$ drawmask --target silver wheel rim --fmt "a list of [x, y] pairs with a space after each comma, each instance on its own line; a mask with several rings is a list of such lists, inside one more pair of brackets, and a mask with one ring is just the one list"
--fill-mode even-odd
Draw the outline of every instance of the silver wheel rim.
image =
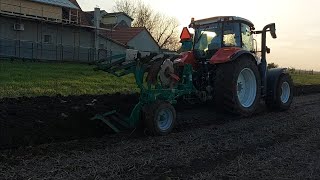
[[291, 91], [290, 90], [290, 86], [288, 82], [283, 82], [281, 86], [281, 97], [280, 95], [281, 102], [285, 104], [286, 103], [289, 101]]
[[251, 107], [254, 102], [256, 98], [257, 86], [256, 78], [255, 75], [251, 69], [247, 68], [244, 68], [240, 73], [238, 77], [237, 84], [237, 93], [238, 99], [241, 105], [246, 108]]
[[157, 120], [158, 122], [158, 126], [161, 131], [166, 131], [171, 127], [173, 120], [173, 113], [170, 109], [166, 108], [167, 109], [162, 109], [158, 114]]

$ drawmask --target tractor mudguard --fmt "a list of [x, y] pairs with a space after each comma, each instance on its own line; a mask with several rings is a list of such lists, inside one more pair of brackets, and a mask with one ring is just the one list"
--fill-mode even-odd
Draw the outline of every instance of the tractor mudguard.
[[246, 50], [241, 50], [237, 52], [231, 56], [230, 61], [235, 61], [233, 60], [239, 59], [237, 58], [243, 55], [247, 55], [251, 57], [256, 60], [256, 57], [250, 52]]
[[227, 62], [236, 60], [239, 57], [243, 55], [247, 55], [251, 56], [255, 59], [256, 59], [255, 56], [253, 56], [251, 52], [242, 49], [237, 47], [225, 47], [220, 49], [215, 53], [210, 60], [210, 64], [218, 64], [225, 63]]
[[276, 96], [276, 90], [279, 79], [281, 75], [287, 73], [286, 70], [286, 68], [275, 68], [273, 69], [269, 69], [267, 72], [267, 94], [265, 94], [269, 97], [273, 97], [275, 100]]

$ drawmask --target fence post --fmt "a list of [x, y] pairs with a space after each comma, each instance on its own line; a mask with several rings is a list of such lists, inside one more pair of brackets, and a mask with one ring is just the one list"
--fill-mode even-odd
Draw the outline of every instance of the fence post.
[[55, 45], [56, 49], [55, 47], [56, 51], [55, 49], [56, 54], [55, 52], [56, 56], [56, 61], [58, 61], [58, 45], [56, 43]]
[[90, 49], [89, 47], [87, 53], [88, 51], [87, 56], [88, 60], [87, 58], [88, 62], [90, 62], [90, 52], [91, 54]]
[[61, 43], [61, 53], [62, 51], [61, 55], [62, 53], [62, 57], [61, 61], [65, 60], [64, 59], [64, 47]]
[[32, 42], [32, 52], [31, 59], [34, 60], [34, 42]]
[[19, 58], [21, 58], [21, 46], [20, 33], [19, 36]]
[[100, 61], [100, 52], [101, 52], [99, 48], [98, 51], [98, 55], [97, 60]]

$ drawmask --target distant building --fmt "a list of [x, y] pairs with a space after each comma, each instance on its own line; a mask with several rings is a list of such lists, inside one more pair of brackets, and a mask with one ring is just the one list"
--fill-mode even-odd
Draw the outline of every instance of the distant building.
[[123, 54], [127, 48], [132, 48], [144, 51], [152, 51], [157, 52], [161, 50], [148, 31], [144, 28], [132, 28], [131, 25], [133, 19], [124, 13], [108, 13], [99, 9], [91, 12], [83, 12], [76, 0], [12, 0], [8, 1], [0, 0], [0, 57], [7, 57], [33, 59], [65, 61], [75, 61], [88, 62], [106, 58], [112, 55]]
[[[159, 52], [160, 48], [158, 44], [147, 29], [143, 27], [131, 27], [133, 19], [126, 14], [121, 12], [115, 13], [108, 13], [105, 11], [100, 11], [100, 23], [98, 27], [108, 29], [106, 30], [100, 31], [100, 35], [104, 37], [108, 37], [111, 39], [123, 44], [129, 48], [136, 49], [142, 51], [146, 51]], [[91, 12], [86, 12], [90, 22], [94, 23], [94, 11], [89, 11]]]
[[153, 38], [146, 28], [132, 27], [124, 27], [126, 28], [121, 28], [117, 29], [111, 34], [111, 38], [131, 48], [136, 49], [142, 51], [156, 51], [156, 52], [160, 51], [160, 48], [158, 44]]

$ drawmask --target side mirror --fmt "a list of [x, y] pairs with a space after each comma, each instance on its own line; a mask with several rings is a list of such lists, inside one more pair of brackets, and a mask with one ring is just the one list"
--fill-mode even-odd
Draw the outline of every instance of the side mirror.
[[189, 26], [189, 28], [194, 28], [195, 23], [195, 19], [193, 18], [191, 18], [191, 22]]
[[272, 24], [270, 27], [270, 33], [272, 37], [272, 38], [276, 39], [277, 37], [276, 33], [276, 29], [275, 24]]

